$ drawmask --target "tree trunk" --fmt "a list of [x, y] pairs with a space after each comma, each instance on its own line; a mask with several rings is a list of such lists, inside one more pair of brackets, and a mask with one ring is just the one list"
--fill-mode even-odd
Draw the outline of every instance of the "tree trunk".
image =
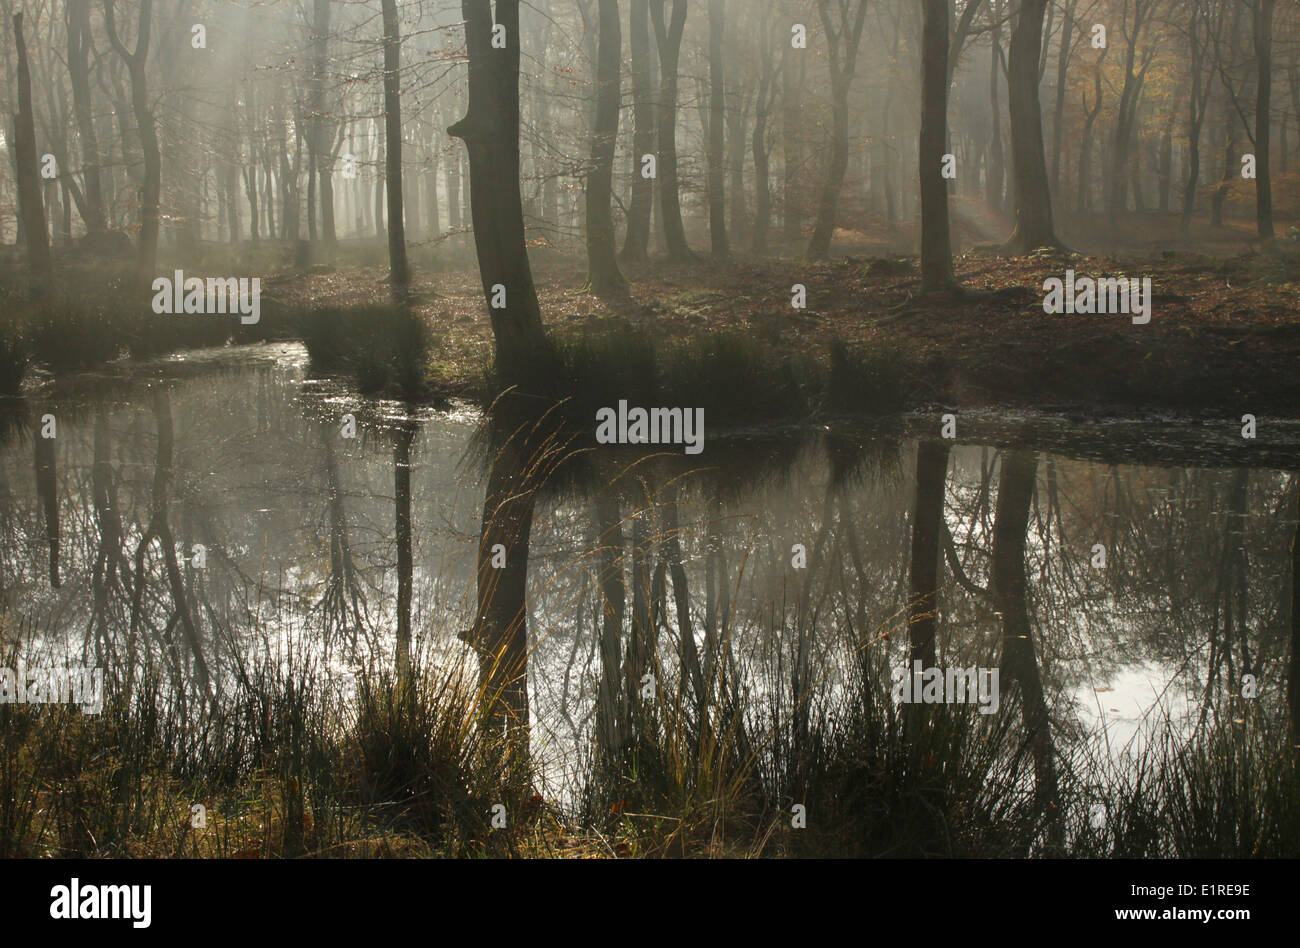
[[641, 174], [643, 156], [654, 154], [656, 134], [650, 56], [650, 32], [648, 0], [631, 0], [629, 20], [633, 101], [632, 189], [627, 216], [627, 230], [621, 256], [627, 261], [640, 262], [648, 258], [654, 189], [654, 180]]
[[947, 182], [941, 174], [947, 138], [949, 23], [949, 0], [925, 0], [922, 45], [922, 105], [919, 152], [921, 207], [921, 264], [922, 292], [940, 292], [953, 288], [955, 281], [953, 269]]
[[772, 208], [768, 132], [768, 121], [775, 98], [776, 78], [773, 73], [773, 60], [768, 8], [764, 5], [760, 32], [761, 54], [759, 87], [756, 94], [755, 121], [752, 144], [755, 172], [755, 213], [752, 243], [752, 250], [757, 256], [768, 253], [768, 239], [771, 227]]
[[829, 44], [829, 61], [832, 102], [832, 148], [827, 177], [821, 192], [814, 231], [809, 243], [807, 254], [811, 260], [823, 260], [828, 258], [836, 224], [837, 209], [848, 165], [849, 139], [849, 114], [848, 95], [855, 74], [857, 57], [866, 16], [867, 0], [859, 0], [853, 20], [849, 22], [850, 10], [848, 3], [840, 4], [840, 25], [837, 31], [831, 20], [829, 0], [818, 0], [818, 9]]
[[621, 31], [617, 0], [599, 0], [599, 41], [597, 57], [597, 89], [595, 115], [590, 148], [591, 164], [587, 179], [586, 202], [586, 240], [588, 263], [588, 281], [593, 292], [599, 295], [618, 293], [625, 290], [627, 285], [618, 265], [615, 229], [611, 205], [613, 172], [621, 97]]
[[1051, 196], [1045, 156], [1039, 96], [1039, 68], [1044, 16], [1050, 0], [1022, 0], [1016, 25], [1010, 40], [1008, 67], [1008, 93], [1011, 129], [1016, 221], [1015, 229], [1008, 243], [1008, 250], [1022, 253], [1043, 246], [1056, 246], [1058, 242], [1054, 231]]
[[1005, 178], [1005, 155], [1002, 138], [1001, 108], [999, 98], [999, 86], [1001, 55], [1001, 28], [1000, 19], [1003, 5], [999, 2], [994, 5], [989, 88], [990, 113], [991, 119], [990, 125], [989, 158], [986, 179], [986, 202], [1000, 212], [1005, 208], [1004, 192]]
[[725, 24], [725, 0], [708, 0], [709, 34], [710, 116], [708, 143], [708, 182], [711, 248], [714, 258], [725, 259], [730, 253], [726, 226], [724, 134], [726, 124], [723, 43]]
[[[466, 116], [447, 131], [465, 142], [469, 161], [472, 223], [483, 290], [488, 301], [500, 301], [498, 286], [504, 291], [504, 305], [491, 307], [497, 371], [507, 380], [533, 367], [548, 351], [526, 246], [520, 184], [519, 111], [519, 0], [497, 0], [495, 21], [489, 0], [462, 0], [469, 57], [469, 102]], [[506, 29], [507, 49], [492, 49], [493, 22]]]
[[665, 0], [651, 0], [650, 9], [660, 59], [660, 100], [658, 104], [659, 132], [658, 178], [660, 187], [661, 221], [670, 257], [677, 262], [689, 260], [692, 255], [687, 241], [681, 211], [676, 140], [678, 89], [678, 70], [681, 42], [688, 11], [688, 0], [672, 0], [671, 21], [665, 24]]
[[1059, 197], [1060, 189], [1061, 160], [1068, 68], [1070, 58], [1074, 27], [1074, 14], [1078, 0], [1067, 0], [1063, 12], [1063, 23], [1058, 52], [1056, 95], [1053, 128], [1053, 139], [1051, 180], [1054, 191]]
[[1272, 60], [1272, 31], [1276, 0], [1259, 0], [1255, 8], [1254, 38], [1258, 71], [1255, 118], [1256, 190], [1257, 203], [1256, 212], [1258, 234], [1262, 240], [1270, 241], [1275, 238], [1271, 181], [1271, 122]]
[[135, 51], [129, 53], [117, 35], [114, 18], [114, 0], [104, 0], [106, 32], [116, 52], [127, 66], [130, 78], [132, 109], [136, 122], [144, 159], [144, 172], [141, 195], [139, 253], [136, 279], [145, 286], [151, 284], [156, 263], [161, 213], [161, 154], [147, 88], [146, 69], [152, 17], [152, 0], [140, 0]]
[[[783, 50], [782, 65], [782, 146], [783, 180], [782, 184], [783, 238], [788, 245], [801, 241], [803, 234], [803, 218], [798, 186], [802, 160], [801, 140], [803, 109], [802, 99], [807, 58], [797, 55], [787, 40]], [[798, 71], [793, 66], [797, 57], [799, 65]]]
[[395, 0], [381, 0], [383, 17], [384, 41], [384, 102], [386, 142], [387, 232], [392, 295], [395, 300], [405, 300], [409, 295], [411, 275], [408, 262], [404, 226], [402, 183], [402, 135], [400, 93], [400, 34]]
[[47, 285], [52, 279], [52, 265], [41, 188], [34, 122], [31, 81], [22, 25], [22, 13], [15, 13], [12, 20], [17, 54], [18, 113], [14, 118], [16, 154], [15, 158], [19, 200], [29, 266], [34, 276]]
[[85, 199], [84, 220], [88, 233], [100, 232], [106, 229], [102, 191], [99, 151], [93, 118], [93, 109], [89, 79], [89, 53], [93, 43], [90, 23], [89, 6], [90, 0], [68, 0], [66, 4], [68, 67], [71, 79], [73, 103], [81, 149], [83, 190]]

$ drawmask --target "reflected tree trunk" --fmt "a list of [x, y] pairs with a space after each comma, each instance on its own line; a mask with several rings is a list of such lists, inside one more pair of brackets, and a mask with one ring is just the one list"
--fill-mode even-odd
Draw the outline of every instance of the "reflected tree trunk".
[[625, 545], [617, 497], [611, 488], [600, 489], [595, 500], [599, 579], [602, 601], [602, 623], [599, 642], [601, 661], [601, 675], [597, 700], [597, 741], [605, 751], [617, 751], [625, 740], [623, 691], [620, 681], [622, 670], [621, 642], [623, 631], [626, 597], [623, 560]]
[[412, 554], [411, 505], [411, 453], [416, 431], [414, 422], [407, 420], [400, 423], [394, 434], [395, 529], [398, 581], [397, 611], [396, 671], [399, 681], [409, 680], [411, 673], [412, 600], [413, 560]]
[[633, 718], [639, 723], [642, 718], [645, 700], [642, 695], [643, 678], [651, 669], [655, 651], [655, 632], [651, 612], [651, 577], [650, 568], [651, 546], [649, 518], [654, 509], [642, 482], [636, 481], [641, 488], [635, 502], [646, 504], [633, 514], [632, 532], [631, 566], [633, 590], [633, 605], [631, 637], [626, 662], [626, 687]]
[[39, 420], [34, 435], [35, 472], [37, 492], [43, 511], [49, 556], [49, 580], [52, 588], [59, 588], [61, 584], [60, 573], [60, 528], [56, 468], [56, 444], [54, 438], [46, 438], [41, 434]]
[[529, 722], [527, 603], [526, 599], [529, 546], [537, 490], [547, 477], [558, 456], [551, 439], [540, 425], [523, 418], [510, 399], [498, 400], [488, 421], [488, 443], [496, 448], [488, 475], [477, 559], [477, 605], [474, 626], [460, 637], [477, 651], [484, 724], [507, 733], [516, 748], [526, 748]]
[[947, 442], [922, 442], [918, 447], [916, 474], [916, 489], [912, 520], [909, 608], [909, 662], [921, 661], [923, 669], [933, 667], [937, 662], [937, 615], [944, 516], [945, 488], [950, 449]]
[[122, 557], [122, 527], [112, 483], [111, 444], [107, 413], [103, 405], [98, 403], [95, 410], [93, 441], [92, 487], [93, 501], [99, 533], [99, 545], [92, 571], [92, 586], [94, 602], [94, 613], [92, 620], [97, 660], [102, 661], [104, 651], [110, 648], [107, 618], [109, 589], [117, 583], [119, 561]]
[[1291, 736], [1297, 764], [1300, 765], [1300, 474], [1292, 477], [1294, 484], [1295, 501], [1292, 514], [1296, 517], [1296, 526], [1290, 549], [1291, 586], [1290, 593], [1290, 657], [1288, 675], [1287, 700], [1290, 714]]
[[679, 658], [683, 672], [689, 680], [697, 703], [697, 710], [702, 716], [705, 712], [706, 692], [690, 611], [690, 599], [680, 539], [681, 530], [679, 521], [678, 492], [673, 488], [662, 507], [665, 552], [672, 581], [679, 632]]
[[1031, 451], [1013, 450], [1004, 456], [997, 497], [993, 542], [992, 583], [996, 606], [1002, 617], [1002, 676], [1019, 685], [1023, 723], [1034, 760], [1036, 786], [1039, 804], [1048, 815], [1050, 840], [1056, 846], [1063, 842], [1063, 830], [1059, 820], [1057, 779], [1047, 703], [1033, 637], [1027, 597], [1026, 540], [1030, 510], [1035, 488], [1037, 458]]
[[171, 488], [173, 471], [174, 435], [169, 396], [160, 385], [153, 392], [153, 411], [157, 432], [157, 450], [150, 505], [150, 520], [135, 550], [135, 585], [133, 594], [131, 628], [133, 640], [143, 620], [143, 596], [146, 579], [145, 558], [149, 547], [155, 539], [159, 540], [167, 581], [170, 587], [175, 612], [168, 622], [169, 629], [179, 625], [186, 640], [199, 692], [205, 695], [210, 694], [211, 678], [185, 590], [174, 541], [168, 521], [168, 495]]

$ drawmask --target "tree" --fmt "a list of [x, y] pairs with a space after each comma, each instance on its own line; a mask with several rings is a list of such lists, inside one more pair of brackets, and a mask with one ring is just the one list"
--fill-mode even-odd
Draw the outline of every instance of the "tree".
[[848, 95], [856, 70], [857, 59], [866, 16], [867, 0], [858, 0], [855, 12], [851, 0], [834, 0], [838, 15], [838, 28], [831, 16], [831, 0], [818, 0], [818, 11], [828, 44], [832, 107], [832, 132], [831, 153], [827, 176], [820, 195], [815, 227], [806, 252], [813, 261], [828, 258], [836, 222], [836, 212], [848, 165], [849, 151], [849, 112]]
[[23, 36], [22, 13], [15, 13], [12, 20], [17, 56], [18, 114], [14, 117], [15, 137], [15, 163], [19, 189], [19, 201], [30, 269], [39, 280], [47, 282], [52, 278], [52, 268], [43, 202], [41, 194], [32, 100], [32, 88], [25, 42]]
[[394, 300], [405, 300], [409, 294], [411, 275], [407, 257], [404, 227], [402, 181], [402, 138], [400, 84], [400, 37], [395, 0], [381, 0], [383, 23], [384, 93], [386, 177], [387, 195], [387, 233], [390, 264], [390, 282]]
[[[1144, 26], [1149, 25], [1153, 18], [1156, 0], [1134, 0], [1132, 30], [1125, 32], [1128, 40], [1125, 61], [1125, 77], [1120, 99], [1113, 146], [1111, 153], [1110, 190], [1108, 205], [1109, 228], [1114, 232], [1118, 226], [1119, 216], [1126, 208], [1128, 192], [1128, 177], [1125, 173], [1130, 157], [1131, 143], [1138, 113], [1138, 106], [1145, 84], [1146, 75], [1154, 59], [1155, 47], [1151, 44], [1143, 51], [1140, 68], [1137, 64], [1137, 48]], [[1128, 6], [1125, 0], [1124, 9], [1126, 26]]]
[[692, 257], [686, 236], [681, 212], [676, 141], [676, 128], [678, 93], [678, 71], [681, 43], [688, 11], [688, 0], [672, 0], [671, 20], [665, 21], [665, 0], [651, 0], [650, 9], [660, 59], [660, 99], [658, 105], [659, 131], [658, 179], [660, 183], [661, 221], [670, 256], [676, 262], [686, 261]]
[[1272, 241], [1275, 237], [1271, 181], [1271, 136], [1272, 32], [1276, 0], [1259, 0], [1254, 8], [1254, 40], [1258, 73], [1256, 97], [1254, 146], [1256, 157], [1256, 212], [1258, 233], [1261, 240]]
[[948, 131], [947, 115], [949, 78], [949, 0], [924, 0], [922, 42], [922, 103], [919, 154], [922, 228], [921, 245], [921, 266], [922, 292], [940, 292], [956, 286], [952, 260], [947, 181], [942, 174]]
[[647, 260], [653, 207], [654, 181], [642, 173], [642, 159], [654, 153], [656, 134], [651, 67], [649, 0], [631, 0], [629, 22], [633, 100], [632, 191], [627, 216], [627, 230], [621, 255], [625, 261], [639, 262]]
[[769, 117], [774, 107], [778, 89], [777, 72], [774, 68], [773, 39], [769, 17], [769, 7], [764, 5], [760, 18], [760, 79], [756, 95], [755, 120], [752, 142], [755, 171], [756, 201], [752, 249], [755, 254], [766, 254], [768, 250], [768, 237], [771, 226], [771, 212], [772, 208], [768, 132]]
[[[328, 60], [328, 42], [330, 31], [330, 0], [313, 0], [313, 12], [311, 42], [312, 57], [309, 84], [309, 132], [307, 138], [311, 179], [317, 183], [316, 191], [319, 200], [321, 236], [327, 248], [336, 243], [332, 169], [331, 140], [333, 136], [332, 124], [326, 117], [325, 94], [324, 86]], [[314, 208], [309, 208], [309, 215], [314, 215]], [[385, 76], [387, 80], [387, 62]]]
[[724, 135], [726, 119], [723, 50], [723, 39], [725, 24], [725, 0], [709, 0], [708, 10], [709, 22], [710, 112], [708, 150], [708, 183], [711, 245], [713, 257], [721, 259], [728, 257], [730, 252], [726, 224], [724, 148]]
[[616, 238], [611, 205], [613, 170], [621, 97], [621, 31], [617, 0], [599, 0], [599, 43], [597, 57], [597, 98], [590, 148], [591, 162], [587, 177], [586, 210], [586, 241], [588, 264], [588, 280], [593, 292], [600, 294], [616, 293], [625, 290], [627, 285], [619, 267], [616, 250]]
[[67, 0], [66, 8], [68, 68], [71, 80], [73, 103], [81, 149], [82, 172], [85, 212], [84, 219], [88, 232], [95, 233], [106, 229], [103, 204], [99, 148], [92, 115], [89, 55], [93, 44], [89, 13], [89, 0]]
[[[1184, 187], [1181, 217], [1181, 228], [1184, 239], [1188, 238], [1195, 205], [1201, 165], [1200, 144], [1202, 128], [1208, 111], [1207, 107], [1212, 84], [1205, 72], [1209, 44], [1210, 18], [1206, 0], [1196, 0], [1188, 29], [1189, 45], [1189, 71], [1193, 86], [1188, 100], [1187, 151], [1187, 180]], [[1205, 39], [1201, 38], [1202, 25], [1205, 31]]]
[[161, 213], [161, 153], [148, 93], [146, 69], [152, 20], [152, 0], [140, 0], [135, 47], [134, 51], [128, 51], [118, 34], [114, 17], [114, 0], [104, 0], [105, 29], [112, 46], [127, 68], [130, 79], [132, 108], [143, 153], [144, 168], [140, 207], [140, 232], [137, 273], [138, 282], [147, 285], [151, 283], [156, 264]]
[[1040, 60], [1044, 17], [1050, 0], [1022, 0], [1017, 21], [1010, 40], [1008, 62], [1008, 98], [1011, 123], [1012, 159], [1015, 188], [1015, 228], [1006, 246], [1012, 252], [1025, 252], [1039, 247], [1059, 245], [1054, 230], [1050, 187], [1046, 162], [1039, 95]]
[[[506, 379], [514, 377], [549, 351], [526, 247], [520, 184], [519, 107], [520, 48], [519, 43], [519, 0], [497, 0], [494, 18], [491, 0], [462, 0], [469, 64], [467, 115], [448, 129], [448, 134], [465, 142], [469, 163], [472, 221], [481, 282], [490, 307], [497, 371]], [[494, 23], [504, 33], [505, 48], [493, 48]]]

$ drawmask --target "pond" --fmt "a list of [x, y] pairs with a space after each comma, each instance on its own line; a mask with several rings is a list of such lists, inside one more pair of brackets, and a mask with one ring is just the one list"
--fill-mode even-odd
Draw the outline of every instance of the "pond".
[[[289, 345], [208, 352], [54, 381], [7, 410], [0, 459], [0, 574], [8, 652], [27, 662], [102, 666], [109, 693], [146, 668], [217, 698], [257, 664], [312, 666], [319, 684], [342, 695], [407, 651], [424, 667], [476, 666], [472, 631], [484, 623], [477, 586], [519, 578], [527, 619], [524, 694], [543, 793], [572, 799], [592, 747], [609, 746], [636, 695], [689, 693], [706, 704], [718, 680], [743, 714], [775, 720], [782, 709], [832, 706], [864, 678], [888, 696], [908, 664], [1001, 672], [1001, 699], [979, 709], [1041, 725], [1059, 753], [1084, 753], [1095, 764], [1137, 752], [1161, 728], [1185, 735], [1200, 725], [1286, 715], [1286, 671], [1292, 655], [1291, 595], [1300, 427], [1262, 421], [1256, 440], [1242, 439], [1239, 420], [1132, 419], [1102, 423], [1057, 415], [962, 414], [953, 441], [940, 438], [939, 414], [769, 432], [709, 432], [702, 454], [567, 442], [542, 450], [501, 450], [481, 412], [467, 405], [413, 412], [396, 403], [361, 400], [328, 380], [311, 379], [303, 349]], [[532, 469], [524, 531], [483, 531], [485, 505], [497, 511], [488, 458]]]

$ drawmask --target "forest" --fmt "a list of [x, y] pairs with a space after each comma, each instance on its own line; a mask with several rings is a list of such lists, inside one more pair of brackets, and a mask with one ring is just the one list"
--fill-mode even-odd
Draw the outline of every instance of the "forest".
[[1300, 856], [1300, 2], [1268, 0], [0, 0], [0, 150], [0, 850], [0, 857], [724, 857], [1186, 858]]

